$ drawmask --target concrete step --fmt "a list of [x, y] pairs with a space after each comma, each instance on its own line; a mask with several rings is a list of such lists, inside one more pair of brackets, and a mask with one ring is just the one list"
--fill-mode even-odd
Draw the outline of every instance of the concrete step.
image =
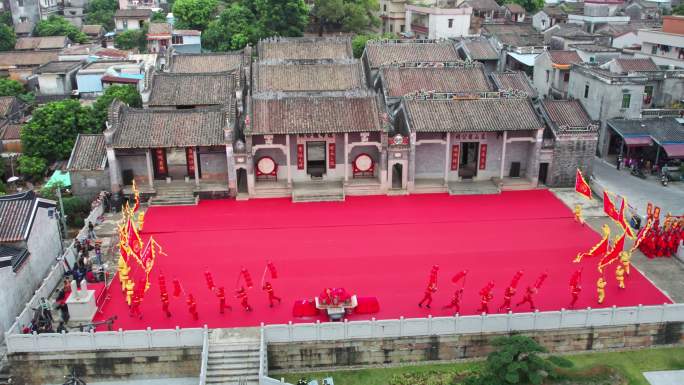
[[207, 378], [206, 381], [207, 384], [222, 385], [259, 385], [258, 377], [240, 378]]
[[216, 362], [208, 363], [207, 369], [213, 373], [215, 372], [226, 371], [234, 372], [239, 371], [258, 371], [259, 367], [259, 360], [257, 359], [256, 361], [252, 361], [244, 360], [236, 362], [237, 361], [230, 361], [215, 363]]
[[213, 371], [210, 369], [207, 370], [207, 381], [211, 378], [232, 379], [244, 378], [245, 379], [258, 379], [258, 368], [254, 370], [243, 370], [241, 371], [237, 370], [233, 371], [229, 370], [221, 370]]
[[254, 191], [255, 198], [268, 198], [285, 197], [289, 197], [291, 194], [290, 189], [285, 187], [284, 188], [276, 187], [268, 188], [255, 188]]
[[258, 361], [259, 357], [258, 351], [256, 354], [249, 352], [232, 352], [230, 353], [217, 353], [211, 354], [208, 358], [208, 364], [218, 364], [228, 362], [243, 361], [243, 362], [255, 360]]
[[149, 202], [149, 206], [177, 206], [192, 205], [196, 205], [198, 200], [196, 197], [183, 197], [175, 198], [157, 197], [153, 197]]
[[209, 349], [209, 353], [217, 352], [236, 351], [259, 351], [259, 344], [251, 340], [246, 340], [242, 341], [237, 339], [235, 342], [225, 343], [214, 343], [210, 344]]

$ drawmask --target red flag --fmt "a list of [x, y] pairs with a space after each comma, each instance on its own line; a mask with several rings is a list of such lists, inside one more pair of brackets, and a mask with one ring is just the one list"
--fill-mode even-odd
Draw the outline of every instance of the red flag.
[[142, 240], [137, 230], [133, 221], [128, 217], [126, 231], [127, 235], [128, 245], [133, 252], [136, 256], [140, 254], [142, 250], [143, 244]]
[[267, 266], [272, 278], [273, 279], [277, 279], [278, 276], [277, 271], [275, 266], [272, 262], [268, 262]]
[[651, 228], [653, 224], [653, 220], [649, 218], [647, 221], [646, 225], [641, 229], [637, 236], [637, 238], [634, 243], [630, 251], [631, 252], [635, 251], [641, 244], [648, 235], [650, 232]]
[[241, 274], [245, 282], [245, 283], [248, 288], [252, 288], [253, 286], [253, 282], [250, 274], [247, 269], [244, 268], [241, 270]]
[[612, 202], [606, 190], [604, 190], [603, 195], [604, 211], [610, 218], [619, 223], [620, 221], [620, 213], [616, 210], [615, 206]]
[[602, 239], [589, 251], [585, 253], [578, 253], [574, 261], [575, 263], [579, 263], [584, 257], [594, 257], [599, 256], [604, 254], [608, 251], [610, 231], [609, 227], [605, 224], [603, 228], [604, 235]]
[[619, 259], [619, 254], [624, 250], [625, 236], [626, 234], [623, 232], [622, 236], [617, 240], [613, 247], [599, 262], [598, 267], [599, 272], [603, 273], [603, 268], [611, 264]]
[[579, 168], [578, 167], [576, 174], [576, 181], [575, 188], [576, 192], [590, 200], [592, 199], [591, 189], [590, 187], [584, 178]]
[[620, 217], [619, 223], [625, 232], [627, 236], [628, 236], [633, 239], [634, 238], [634, 234], [626, 219], [626, 209], [627, 205], [625, 196], [623, 197], [619, 213], [619, 217]]
[[466, 269], [455, 274], [452, 278], [452, 282], [455, 283], [456, 283], [467, 275], [468, 271]]
[[534, 285], [534, 286], [536, 289], [540, 289], [540, 288], [548, 276], [548, 273], [545, 272], [538, 277]]
[[519, 281], [523, 275], [523, 271], [521, 270], [517, 272], [516, 273], [512, 279], [511, 283], [510, 284], [511, 287], [516, 288]]
[[577, 286], [581, 280], [582, 268], [576, 270], [571, 277], [569, 284], [572, 287]]

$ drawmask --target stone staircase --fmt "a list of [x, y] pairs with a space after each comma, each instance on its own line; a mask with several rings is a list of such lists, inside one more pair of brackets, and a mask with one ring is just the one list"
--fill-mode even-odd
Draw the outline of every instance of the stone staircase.
[[499, 186], [491, 180], [481, 181], [464, 180], [459, 182], [450, 182], [448, 186], [448, 191], [450, 195], [471, 195], [494, 194], [500, 194], [501, 191]]
[[311, 181], [313, 182], [294, 184], [292, 192], [292, 201], [297, 203], [304, 202], [345, 201], [345, 193], [341, 182]]
[[344, 185], [344, 189], [345, 195], [350, 196], [378, 195], [383, 193], [381, 186], [381, 184], [377, 179], [373, 178], [374, 179], [359, 179], [351, 180]]
[[276, 182], [260, 181], [255, 184], [254, 190], [255, 194], [254, 198], [274, 198], [291, 197], [291, 192], [289, 187], [288, 187], [286, 182]]
[[225, 385], [259, 385], [259, 345], [258, 328], [256, 334], [238, 329], [217, 329], [212, 332], [209, 342], [209, 348], [206, 384]]
[[168, 184], [162, 183], [155, 185], [156, 195], [150, 199], [149, 206], [172, 206], [195, 205], [197, 204], [198, 198], [194, 196], [194, 185], [182, 182], [177, 182]]

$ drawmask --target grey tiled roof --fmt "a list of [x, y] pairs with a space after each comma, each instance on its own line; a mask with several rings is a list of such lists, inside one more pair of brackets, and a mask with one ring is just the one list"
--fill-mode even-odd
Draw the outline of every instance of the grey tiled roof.
[[571, 128], [586, 127], [593, 123], [586, 111], [578, 100], [544, 100], [543, 104], [551, 120], [556, 126], [561, 127], [565, 126]]
[[35, 26], [35, 23], [30, 22], [26, 21], [28, 22], [22, 22], [15, 24], [15, 32], [18, 34], [31, 34]]
[[492, 72], [490, 75], [498, 91], [510, 90], [514, 90], [526, 92], [528, 96], [533, 98], [537, 96], [536, 90], [534, 89], [525, 73], [521, 71], [509, 71], [505, 72]]
[[375, 95], [367, 96], [353, 96], [307, 97], [303, 96], [293, 97], [255, 97], [252, 101], [253, 120], [251, 126], [245, 132], [249, 134], [323, 133], [381, 131], [379, 109]]
[[169, 37], [172, 33], [172, 26], [169, 24], [165, 22], [156, 22], [154, 23], [150, 23], [148, 28], [148, 32], [147, 34], [148, 36], [153, 35], [169, 35]]
[[267, 60], [271, 61], [284, 60], [298, 60], [349, 59], [353, 57], [350, 37], [324, 37], [320, 38], [306, 37], [299, 38], [275, 37], [259, 41], [258, 46], [259, 60], [263, 61]]
[[674, 118], [666, 117], [668, 118], [636, 119], [611, 119], [606, 122], [623, 135], [632, 135], [636, 136], [643, 135], [649, 135], [660, 144], [667, 143], [684, 143], [684, 127]]
[[231, 105], [235, 92], [235, 74], [231, 72], [223, 72], [221, 73], [199, 73], [195, 74], [185, 73], [158, 73], [153, 78], [148, 106], [195, 106], [218, 105]]
[[59, 51], [7, 51], [3, 52], [0, 52], [0, 67], [11, 66], [28, 67], [41, 65], [53, 60], [57, 60], [58, 58]]
[[464, 2], [473, 8], [473, 9], [481, 11], [496, 11], [500, 9], [499, 5], [496, 1], [492, 0], [467, 0]]
[[25, 192], [11, 195], [0, 196], [0, 229], [0, 242], [16, 242], [25, 240], [25, 235], [32, 222], [33, 216], [33, 210], [37, 199], [33, 190]]
[[118, 9], [115, 13], [115, 18], [150, 18], [152, 14], [152, 10], [148, 9]]
[[483, 26], [483, 34], [496, 36], [497, 39], [503, 44], [515, 47], [540, 46], [544, 46], [544, 36], [536, 31], [531, 24], [487, 24]]
[[81, 63], [76, 61], [52, 61], [43, 65], [42, 65], [36, 69], [36, 73], [40, 74], [44, 73], [48, 73], [65, 74], [74, 70], [81, 66]]
[[472, 60], [496, 60], [499, 58], [499, 54], [495, 50], [487, 39], [480, 37], [479, 38], [469, 39], [464, 39], [463, 44], [467, 53]]
[[0, 96], [0, 118], [4, 118], [5, 117], [10, 113], [12, 112], [12, 109], [16, 102], [17, 103], [18, 103], [17, 98], [13, 96]]
[[4, 131], [2, 132], [2, 136], [0, 139], [5, 140], [20, 140], [20, 134], [22, 125], [20, 124], [9, 124], [4, 127]]
[[621, 68], [623, 73], [630, 73], [640, 71], [655, 71], [659, 69], [651, 58], [617, 58], [615, 60], [617, 65]]
[[70, 171], [85, 171], [102, 170], [104, 169], [106, 153], [104, 135], [102, 134], [79, 134], [73, 148], [71, 156], [67, 165], [67, 169]]
[[171, 59], [170, 72], [177, 73], [211, 73], [231, 71], [237, 69], [241, 66], [243, 58], [243, 53], [241, 52], [217, 53], [193, 54], [181, 54], [173, 55]]
[[[113, 133], [112, 144], [114, 148], [147, 148], [172, 147], [212, 146], [225, 144], [224, 133], [224, 128], [227, 124], [227, 118], [228, 112], [221, 108], [188, 109], [176, 110], [134, 109], [115, 102], [110, 108], [109, 115]], [[117, 115], [113, 120], [112, 115]], [[115, 114], [112, 110], [118, 110]]]
[[63, 48], [67, 46], [69, 41], [66, 36], [47, 36], [45, 37], [23, 37], [16, 40], [15, 46], [15, 50], [36, 50], [59, 49]]
[[469, 68], [453, 67], [439, 67], [435, 68], [425, 67], [381, 67], [381, 74], [384, 88], [387, 95], [393, 97], [403, 96], [418, 91], [453, 92], [483, 92], [492, 90], [481, 65], [475, 65]]
[[535, 112], [529, 99], [523, 98], [494, 98], [492, 99], [460, 100], [404, 100], [409, 128], [417, 132], [466, 132], [532, 130], [544, 127]]
[[87, 35], [93, 36], [97, 36], [103, 33], [103, 26], [99, 24], [92, 24], [88, 25], [84, 25], [81, 27], [81, 31]]
[[269, 91], [336, 91], [365, 88], [363, 69], [359, 61], [348, 64], [272, 64], [267, 65], [261, 64], [254, 65], [254, 92]]
[[366, 46], [365, 53], [367, 57], [370, 68], [377, 68], [381, 66], [396, 63], [423, 62], [437, 62], [458, 61], [460, 58], [452, 43], [446, 42], [424, 43], [404, 43], [373, 41], [369, 41]]

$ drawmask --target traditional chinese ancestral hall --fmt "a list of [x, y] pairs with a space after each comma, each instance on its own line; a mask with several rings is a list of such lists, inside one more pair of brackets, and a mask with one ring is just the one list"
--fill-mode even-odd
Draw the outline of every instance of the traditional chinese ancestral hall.
[[578, 103], [553, 104], [553, 112], [537, 101], [526, 78], [520, 73], [486, 73], [483, 64], [460, 60], [454, 45], [444, 42], [370, 42], [361, 60], [353, 58], [350, 38], [332, 37], [324, 38], [273, 38], [259, 42], [254, 56], [249, 46], [244, 52], [223, 54], [181, 54], [170, 56], [169, 71], [154, 76], [146, 93], [146, 108], [135, 109], [113, 103], [105, 138], [112, 190], [129, 194], [132, 181], [136, 180], [146, 195], [187, 194], [192, 204], [199, 197], [237, 197], [243, 199], [266, 197], [290, 197], [295, 201], [336, 201], [350, 195], [386, 195], [445, 192], [456, 195], [478, 193], [499, 193], [503, 190], [569, 185], [577, 165], [587, 170], [596, 139], [596, 126], [587, 119], [569, 121], [566, 111], [583, 110]]

